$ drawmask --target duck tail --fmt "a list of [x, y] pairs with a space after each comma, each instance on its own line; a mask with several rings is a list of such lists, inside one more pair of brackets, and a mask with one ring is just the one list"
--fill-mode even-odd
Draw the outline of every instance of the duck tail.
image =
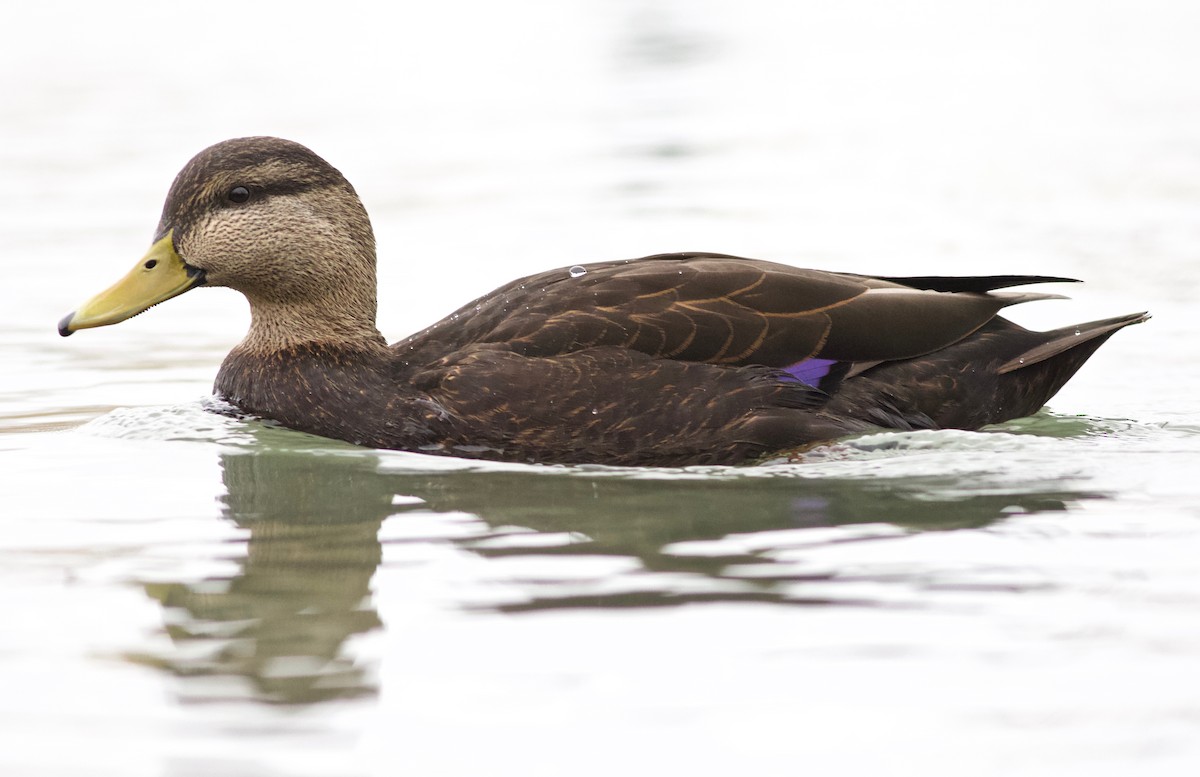
[[880, 277], [878, 279], [918, 289], [945, 292], [961, 292], [986, 293], [999, 289], [1017, 286], [1047, 283], [1080, 283], [1078, 279], [1054, 276], [1026, 275], [995, 275], [993, 276], [938, 276]]
[[1127, 326], [1144, 322], [1150, 318], [1149, 312], [1136, 313], [1069, 326], [1043, 333], [1044, 341], [997, 367], [997, 373], [1002, 375], [1038, 364], [1068, 351], [1078, 353], [1076, 370], [1105, 341], [1115, 332]]
[[855, 419], [894, 429], [939, 428], [972, 429], [1030, 415], [1049, 401], [1107, 339], [1121, 328], [1148, 320], [1148, 314], [1142, 312], [1041, 332], [1033, 332], [997, 316], [978, 332], [938, 352], [914, 359], [880, 363], [846, 379], [822, 411], [828, 416]]

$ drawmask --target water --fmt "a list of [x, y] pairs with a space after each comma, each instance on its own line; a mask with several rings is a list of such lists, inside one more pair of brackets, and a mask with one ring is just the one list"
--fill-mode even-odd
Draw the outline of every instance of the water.
[[[842, 773], [1192, 774], [1200, 764], [1200, 616], [1200, 416], [1195, 257], [1200, 238], [1200, 12], [1184, 2], [962, 3], [572, 2], [400, 4], [394, 10], [295, 3], [213, 8], [209, 16], [126, 0], [100, 9], [45, 3], [14, 9], [0, 33], [0, 271], [4, 272], [0, 433], [5, 507], [0, 513], [0, 773], [26, 775], [527, 775], [661, 773], [790, 775], [806, 767]], [[260, 132], [302, 140], [345, 172], [368, 204], [380, 242], [381, 329], [395, 340], [520, 273], [666, 251], [711, 249], [839, 270], [896, 274], [1027, 272], [1085, 278], [1070, 301], [1023, 306], [1013, 316], [1041, 328], [1150, 308], [1156, 318], [1113, 337], [1043, 414], [981, 433], [884, 434], [842, 441], [793, 464], [661, 471], [492, 465], [356, 448], [209, 412], [207, 396], [219, 361], [246, 329], [246, 306], [231, 292], [201, 289], [118, 326], [59, 339], [54, 325], [64, 312], [122, 275], [145, 251], [171, 176], [199, 148], [223, 138]]]

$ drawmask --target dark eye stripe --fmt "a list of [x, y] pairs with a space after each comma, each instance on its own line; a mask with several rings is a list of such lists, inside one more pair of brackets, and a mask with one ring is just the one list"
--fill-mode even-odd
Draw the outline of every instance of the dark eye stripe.
[[263, 195], [291, 195], [298, 194], [321, 188], [333, 186], [337, 182], [327, 181], [304, 181], [288, 180], [273, 183], [262, 188]]
[[281, 148], [279, 140], [263, 139], [262, 143], [243, 141], [235, 153], [230, 153], [227, 145], [218, 144], [196, 156], [177, 176], [171, 187], [160, 223], [160, 231], [175, 228], [180, 235], [208, 210], [241, 207], [242, 203], [231, 200], [229, 196], [233, 188], [244, 187], [250, 192], [249, 202], [256, 203], [274, 196], [289, 196], [329, 187], [353, 190], [337, 170], [306, 148], [284, 144]]
[[251, 200], [259, 201], [276, 196], [282, 196], [295, 195], [322, 188], [333, 186], [330, 182], [280, 181], [265, 185], [235, 186], [227, 190], [220, 204], [229, 205], [241, 205]]

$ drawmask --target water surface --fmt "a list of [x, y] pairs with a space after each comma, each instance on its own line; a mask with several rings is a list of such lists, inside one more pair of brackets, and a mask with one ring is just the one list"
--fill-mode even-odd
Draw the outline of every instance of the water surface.
[[[940, 774], [1190, 774], [1200, 767], [1200, 689], [1193, 678], [1200, 647], [1200, 365], [1193, 306], [1200, 227], [1200, 15], [1187, 3], [972, 3], [572, 2], [401, 4], [392, 11], [271, 2], [199, 15], [134, 0], [63, 16], [55, 2], [21, 8], [0, 33], [0, 270], [4, 275], [0, 433], [5, 505], [0, 512], [0, 729], [0, 772], [25, 775], [329, 775], [794, 774], [799, 770]], [[882, 434], [841, 441], [794, 461], [754, 467], [663, 470], [498, 465], [358, 448], [212, 412], [207, 395], [220, 360], [246, 329], [245, 304], [232, 292], [202, 289], [120, 325], [60, 340], [53, 329], [63, 313], [122, 274], [145, 250], [171, 177], [193, 152], [221, 138], [263, 132], [304, 141], [345, 172], [368, 204], [380, 240], [381, 329], [395, 340], [522, 272], [673, 250], [715, 250], [832, 269], [899, 275], [1026, 272], [1086, 278], [1067, 301], [1014, 310], [1021, 324], [1050, 327], [1150, 308], [1155, 319], [1115, 336], [1041, 415], [980, 432]]]

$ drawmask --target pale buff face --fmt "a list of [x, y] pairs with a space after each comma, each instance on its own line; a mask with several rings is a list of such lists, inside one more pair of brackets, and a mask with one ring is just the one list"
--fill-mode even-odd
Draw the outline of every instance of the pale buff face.
[[230, 287], [243, 293], [250, 301], [255, 322], [250, 335], [259, 339], [324, 339], [340, 337], [367, 327], [374, 332], [375, 298], [375, 245], [369, 219], [354, 189], [337, 170], [301, 145], [273, 138], [246, 138], [222, 142], [200, 153], [179, 173], [168, 195], [157, 235], [172, 233], [175, 249], [186, 264], [203, 271], [207, 285]]

